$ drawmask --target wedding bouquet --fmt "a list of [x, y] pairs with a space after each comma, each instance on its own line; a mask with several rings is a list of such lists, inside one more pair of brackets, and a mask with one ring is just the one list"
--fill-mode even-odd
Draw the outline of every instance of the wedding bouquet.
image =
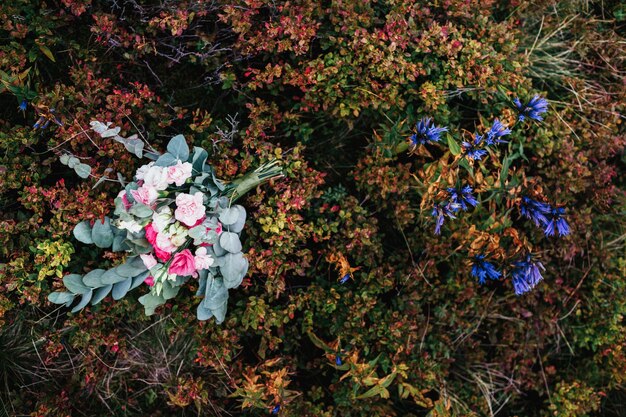
[[110, 137], [122, 143], [139, 156], [143, 154], [154, 160], [136, 170], [134, 181], [125, 185], [115, 199], [115, 209], [112, 216], [92, 222], [84, 221], [75, 226], [73, 233], [78, 241], [114, 251], [123, 251], [128, 254], [124, 262], [108, 270], [96, 269], [84, 275], [71, 274], [62, 278], [67, 291], [52, 292], [48, 297], [51, 302], [71, 306], [78, 295], [81, 301], [71, 310], [76, 313], [90, 303], [94, 306], [111, 293], [114, 300], [122, 299], [129, 291], [143, 284], [151, 290], [139, 298], [147, 315], [153, 314], [155, 309], [176, 296], [182, 286], [191, 279], [197, 280], [197, 295], [204, 297], [197, 307], [198, 320], [206, 320], [214, 316], [219, 324], [224, 320], [227, 308], [228, 290], [239, 286], [248, 270], [248, 262], [243, 255], [240, 237], [246, 218], [245, 208], [232, 202], [263, 182], [282, 175], [277, 161], [272, 161], [229, 183], [216, 178], [213, 169], [206, 162], [208, 155], [206, 150], [195, 146], [191, 153], [183, 135], [174, 136], [167, 146], [167, 152], [161, 155], [154, 151], [143, 152], [143, 143], [136, 136], [125, 138], [118, 135], [120, 128], [110, 128], [110, 123], [91, 122], [92, 129], [104, 138]]

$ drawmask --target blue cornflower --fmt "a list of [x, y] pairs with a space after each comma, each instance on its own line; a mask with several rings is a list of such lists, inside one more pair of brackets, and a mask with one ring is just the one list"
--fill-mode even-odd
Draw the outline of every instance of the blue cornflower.
[[486, 134], [486, 140], [485, 138], [486, 145], [492, 145], [500, 143], [504, 143], [508, 142], [499, 138], [510, 134], [511, 130], [505, 125], [496, 118], [493, 123], [491, 128]]
[[339, 280], [340, 284], [343, 284], [347, 282], [350, 278], [351, 277], [350, 274], [346, 274]]
[[422, 145], [431, 142], [439, 142], [441, 133], [446, 132], [448, 129], [444, 127], [436, 127], [433, 123], [431, 126], [432, 120], [431, 118], [422, 118], [416, 125], [417, 132], [410, 137], [411, 142], [415, 146], [422, 144]]
[[468, 209], [468, 205], [475, 207], [479, 202], [474, 198], [473, 194], [473, 190], [471, 186], [467, 185], [459, 189], [453, 187], [447, 188], [447, 192], [448, 192], [450, 196], [450, 200], [460, 206], [461, 209], [465, 211]]
[[279, 413], [280, 409], [280, 404], [278, 404], [271, 410], [271, 414], [273, 415], [277, 415]]
[[540, 115], [547, 111], [548, 101], [544, 98], [536, 94], [526, 105], [522, 104], [520, 100], [517, 98], [514, 99], [514, 103], [517, 108], [519, 113], [518, 120], [523, 122], [527, 117], [541, 122], [544, 118]]
[[342, 361], [340, 356], [341, 355], [337, 354], [335, 360], [335, 362], [337, 366], [341, 366], [342, 365]]
[[520, 205], [520, 209], [522, 216], [526, 217], [534, 222], [536, 226], [545, 225], [547, 221], [546, 215], [551, 212], [551, 208], [549, 204], [544, 203], [537, 201], [523, 195], [522, 200]]
[[471, 275], [479, 279], [479, 284], [483, 285], [486, 281], [486, 277], [492, 280], [496, 280], [500, 279], [501, 273], [495, 269], [494, 265], [489, 262], [484, 260], [485, 256], [483, 255], [478, 255], [473, 257], [473, 266], [471, 271]]
[[514, 268], [512, 271], [512, 279], [514, 288], [516, 295], [521, 295], [533, 289], [543, 278], [540, 269], [545, 270], [544, 266], [538, 261], [533, 261], [530, 255], [527, 255], [525, 259], [514, 263]]
[[435, 235], [440, 235], [441, 231], [441, 226], [443, 225], [446, 215], [450, 218], [455, 219], [454, 212], [460, 208], [459, 204], [451, 202], [443, 203], [445, 202], [441, 202], [435, 204], [431, 214], [434, 217], [436, 217]]
[[28, 101], [25, 99], [23, 99], [20, 104], [18, 108], [20, 109], [18, 110], [24, 111], [26, 110], [28, 105]]
[[461, 146], [463, 147], [467, 157], [474, 160], [480, 160], [483, 156], [487, 154], [487, 151], [483, 149], [477, 149], [483, 139], [482, 135], [475, 134], [475, 140], [471, 143], [463, 141]]
[[570, 231], [569, 225], [563, 217], [565, 214], [565, 208], [560, 207], [558, 208], [553, 208], [547, 216], [547, 219], [544, 224], [545, 228], [544, 232], [546, 236], [551, 236], [555, 235], [555, 229], [557, 235], [564, 236], [568, 235]]

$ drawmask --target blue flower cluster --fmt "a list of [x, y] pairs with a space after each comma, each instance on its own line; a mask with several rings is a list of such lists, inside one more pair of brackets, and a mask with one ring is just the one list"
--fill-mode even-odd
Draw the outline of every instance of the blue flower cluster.
[[521, 295], [533, 289], [543, 278], [540, 270], [546, 270], [539, 261], [533, 261], [531, 256], [529, 253], [524, 260], [516, 262], [513, 270], [511, 274], [514, 288], [516, 294]]
[[523, 104], [517, 97], [513, 100], [516, 107], [519, 113], [518, 118], [519, 121], [523, 121], [527, 118], [533, 119], [541, 122], [544, 118], [540, 115], [547, 111], [548, 101], [544, 98], [536, 94], [527, 104]]
[[440, 235], [442, 226], [445, 220], [446, 216], [450, 218], [455, 219], [456, 218], [454, 214], [460, 208], [460, 204], [449, 202], [441, 202], [435, 204], [431, 213], [432, 217], [436, 217], [435, 235]]
[[[541, 274], [541, 270], [545, 270], [541, 262], [533, 260], [532, 256], [529, 253], [523, 260], [515, 262], [511, 273], [514, 289], [516, 295], [521, 295], [533, 289], [543, 278]], [[478, 279], [479, 284], [484, 285], [487, 279], [498, 280], [503, 274], [496, 269], [494, 265], [486, 260], [484, 255], [477, 255], [472, 258], [472, 267], [471, 274]]]
[[554, 236], [555, 234], [559, 236], [566, 236], [571, 232], [568, 223], [564, 218], [565, 212], [565, 208], [561, 207], [553, 208], [548, 204], [537, 201], [523, 195], [520, 207], [520, 211], [522, 216], [532, 220], [537, 227], [543, 227], [546, 236]]
[[416, 133], [410, 136], [411, 143], [415, 146], [422, 145], [433, 142], [439, 142], [441, 134], [448, 131], [448, 129], [444, 127], [436, 127], [432, 122], [432, 118], [422, 118], [416, 125]]
[[[566, 236], [571, 232], [565, 217], [565, 207], [553, 207], [546, 203], [523, 196], [520, 205], [521, 215], [530, 220], [538, 227], [542, 227], [546, 236]], [[460, 210], [466, 211], [479, 204], [470, 185], [463, 185], [459, 187], [447, 187], [448, 200], [438, 202], [434, 204], [431, 214], [435, 219], [435, 234], [439, 236], [446, 217], [456, 219], [455, 214]], [[496, 118], [489, 129], [481, 135], [475, 132], [473, 141], [462, 141], [462, 148], [466, 158], [474, 160], [481, 160], [488, 152], [487, 147], [508, 142], [502, 138], [512, 133], [509, 127]], [[514, 263], [510, 273], [512, 278], [515, 294], [520, 295], [532, 290], [543, 278], [540, 272], [546, 268], [529, 254], [521, 260]], [[440, 135], [449, 130], [445, 127], [436, 127], [433, 123], [431, 118], [423, 118], [416, 126], [416, 132], [410, 137], [411, 145], [416, 146], [440, 141]], [[542, 114], [546, 112], [548, 107], [547, 100], [536, 94], [528, 103], [522, 103], [518, 97], [513, 100], [518, 113], [518, 121], [522, 122], [527, 119], [543, 121]], [[487, 261], [484, 253], [471, 257], [472, 265], [471, 275], [478, 279], [479, 284], [485, 284], [489, 280], [499, 280], [503, 275], [491, 262]]]
[[435, 233], [436, 235], [440, 235], [442, 226], [444, 223], [446, 216], [455, 220], [455, 213], [460, 210], [467, 211], [469, 206], [476, 207], [479, 202], [474, 196], [472, 186], [466, 185], [459, 188], [449, 187], [447, 190], [449, 196], [449, 200], [441, 202], [435, 203], [431, 215], [436, 218]]
[[484, 255], [478, 255], [473, 258], [473, 264], [471, 272], [472, 276], [476, 277], [481, 285], [485, 283], [487, 278], [493, 280], [497, 280], [502, 276], [501, 272], [497, 271], [494, 265], [486, 260]]
[[[496, 117], [491, 127], [483, 136], [476, 133], [472, 142], [463, 141], [462, 144], [463, 149], [467, 158], [474, 160], [481, 160], [487, 153], [485, 147], [508, 142], [501, 138], [510, 134], [511, 130], [498, 119]], [[484, 140], [484, 147], [481, 147]]]

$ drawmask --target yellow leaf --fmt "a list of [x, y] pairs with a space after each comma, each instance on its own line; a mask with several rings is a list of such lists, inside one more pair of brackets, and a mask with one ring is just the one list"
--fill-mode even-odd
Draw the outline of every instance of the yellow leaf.
[[53, 62], [57, 62], [56, 61], [51, 51], [47, 46], [40, 44], [38, 46], [42, 53], [49, 59]]

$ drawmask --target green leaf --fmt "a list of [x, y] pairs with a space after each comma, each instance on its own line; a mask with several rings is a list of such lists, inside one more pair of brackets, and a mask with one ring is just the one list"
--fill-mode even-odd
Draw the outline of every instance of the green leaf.
[[184, 162], [188, 160], [189, 156], [189, 148], [187, 144], [183, 135], [175, 135], [170, 141], [167, 146], [167, 151], [171, 154], [176, 158]]
[[91, 291], [91, 288], [84, 283], [81, 275], [75, 274], [70, 274], [63, 277], [63, 282], [66, 288], [70, 291], [75, 294], [83, 294]]
[[508, 172], [510, 165], [511, 159], [507, 157], [508, 158], [504, 158], [504, 159], [500, 175], [500, 179], [501, 185], [503, 188], [507, 177], [508, 177]]
[[107, 248], [111, 246], [113, 242], [114, 236], [111, 227], [109, 218], [105, 216], [104, 222], [96, 220], [93, 226], [92, 233], [92, 239], [94, 244], [100, 248]]
[[447, 140], [449, 148], [451, 153], [456, 156], [461, 154], [461, 148], [459, 145], [450, 134], [447, 134]]
[[103, 299], [109, 294], [113, 286], [111, 285], [106, 285], [95, 290], [93, 296], [91, 300], [91, 304], [94, 305], [98, 304]]
[[97, 288], [106, 285], [102, 282], [101, 278], [106, 271], [103, 269], [95, 269], [86, 274], [82, 279], [84, 284], [92, 288]]
[[116, 283], [113, 287], [112, 294], [114, 300], [119, 300], [123, 298], [127, 293], [130, 289], [132, 282], [133, 279], [129, 277], [125, 280], [121, 282]]
[[81, 242], [87, 244], [93, 244], [92, 233], [92, 229], [88, 221], [82, 221], [75, 226], [73, 230], [73, 234], [76, 239]]
[[228, 232], [222, 232], [219, 242], [221, 247], [227, 251], [231, 253], [237, 253], [242, 251], [242, 245], [240, 241], [239, 237], [236, 233]]
[[64, 165], [68, 165], [69, 159], [71, 157], [67, 154], [62, 154], [59, 159], [62, 164]]
[[46, 46], [41, 44], [38, 44], [38, 46], [40, 50], [47, 58], [53, 62], [56, 62], [55, 58], [53, 54], [50, 49]]
[[93, 293], [91, 290], [87, 293], [83, 294], [81, 300], [78, 305], [75, 306], [71, 311], [72, 313], [76, 313], [82, 309], [88, 304], [92, 297]]
[[65, 304], [69, 303], [74, 300], [75, 294], [69, 292], [54, 292], [48, 295], [48, 300], [53, 303], [56, 304]]

